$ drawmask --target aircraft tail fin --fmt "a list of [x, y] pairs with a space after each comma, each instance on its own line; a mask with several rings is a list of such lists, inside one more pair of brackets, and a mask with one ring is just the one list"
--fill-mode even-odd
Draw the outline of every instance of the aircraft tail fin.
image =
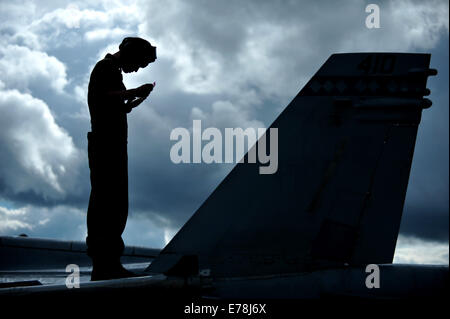
[[[260, 174], [259, 163], [238, 163], [164, 249], [148, 269], [149, 272], [177, 273], [179, 268], [186, 268], [219, 277], [278, 274], [299, 272], [348, 264], [352, 265], [392, 263], [410, 171], [418, 125], [421, 119], [422, 109], [430, 106], [432, 102], [422, 97], [429, 94], [426, 84], [428, 75], [436, 75], [436, 70], [429, 69], [430, 55], [402, 53], [354, 53], [332, 55], [273, 123], [270, 128], [278, 128], [278, 170], [273, 174]], [[270, 140], [268, 135], [273, 134], [269, 128], [261, 139]], [[254, 147], [258, 148], [261, 138]]]

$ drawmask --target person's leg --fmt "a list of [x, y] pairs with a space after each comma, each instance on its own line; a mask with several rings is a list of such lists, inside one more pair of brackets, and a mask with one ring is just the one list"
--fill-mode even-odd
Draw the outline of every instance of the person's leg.
[[91, 173], [91, 193], [89, 203], [87, 218], [88, 237], [86, 239], [88, 249], [87, 253], [91, 257], [93, 264], [92, 280], [98, 280], [127, 277], [133, 275], [123, 268], [120, 262], [120, 258], [124, 248], [124, 244], [121, 236], [125, 227], [128, 213], [128, 181], [126, 169], [127, 164], [123, 159], [123, 154], [119, 155], [116, 148], [110, 147], [105, 143], [95, 143], [91, 137], [89, 140], [88, 150]]

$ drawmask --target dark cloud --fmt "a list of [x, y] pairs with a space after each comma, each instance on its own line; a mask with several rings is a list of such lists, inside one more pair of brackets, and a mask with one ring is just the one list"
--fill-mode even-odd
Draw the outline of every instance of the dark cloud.
[[449, 242], [449, 219], [448, 208], [446, 211], [445, 207], [434, 205], [431, 202], [430, 205], [426, 207], [406, 207], [403, 213], [400, 229], [400, 234], [407, 236], [412, 236], [429, 240], [443, 242]]
[[449, 187], [449, 126], [448, 63], [448, 41], [442, 41], [439, 46], [430, 51], [432, 54], [431, 67], [438, 69], [438, 75], [428, 79], [428, 87], [431, 91], [430, 99], [434, 102], [432, 107], [423, 111], [422, 120], [418, 130], [416, 145], [405, 203], [405, 207], [402, 219], [401, 232], [410, 235], [437, 240], [448, 241], [449, 219]]

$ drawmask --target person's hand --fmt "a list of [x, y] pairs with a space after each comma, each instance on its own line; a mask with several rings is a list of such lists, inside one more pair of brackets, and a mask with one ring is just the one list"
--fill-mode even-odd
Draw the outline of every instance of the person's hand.
[[140, 97], [133, 100], [128, 100], [125, 104], [126, 108], [126, 112], [129, 113], [130, 113], [132, 109], [140, 105], [146, 98], [147, 97]]
[[154, 85], [155, 84], [147, 83], [149, 84], [145, 84], [137, 88], [136, 89], [136, 96], [139, 97], [144, 97], [144, 98], [148, 96], [153, 89]]

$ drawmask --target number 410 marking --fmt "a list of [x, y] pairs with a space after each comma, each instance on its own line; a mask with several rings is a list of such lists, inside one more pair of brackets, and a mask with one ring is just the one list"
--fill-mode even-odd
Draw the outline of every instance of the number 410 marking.
[[362, 71], [366, 74], [375, 74], [379, 73], [384, 74], [391, 74], [394, 70], [396, 60], [396, 56], [391, 54], [369, 54], [358, 64], [357, 69]]

